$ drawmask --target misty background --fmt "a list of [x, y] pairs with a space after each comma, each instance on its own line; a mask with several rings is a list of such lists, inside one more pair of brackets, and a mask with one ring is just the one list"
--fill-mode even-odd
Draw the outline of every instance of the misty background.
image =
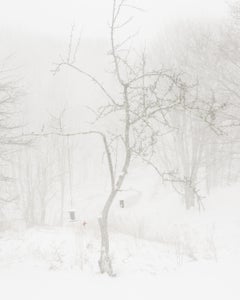
[[[22, 271], [28, 280], [37, 269], [37, 281], [44, 282], [49, 270], [57, 271], [54, 276], [70, 276], [72, 283], [82, 282], [84, 287], [83, 295], [95, 297], [89, 285], [103, 283], [98, 276], [103, 272], [115, 278], [119, 299], [125, 297], [125, 288], [142, 299], [152, 293], [152, 300], [162, 295], [167, 299], [176, 299], [172, 286], [184, 287], [180, 296], [192, 298], [200, 281], [204, 286], [197, 296], [212, 299], [214, 292], [219, 297], [231, 294], [233, 300], [237, 296], [236, 283], [237, 266], [240, 261], [239, 215], [240, 137], [239, 131], [240, 119], [239, 63], [240, 1], [211, 0], [207, 1], [175, 0], [104, 1], [88, 0], [51, 1], [9, 0], [0, 11], [0, 146], [0, 277], [8, 278], [7, 268], [16, 279]], [[116, 294], [109, 288], [109, 280], [105, 276], [103, 287], [99, 292], [100, 298], [112, 297]], [[52, 284], [47, 290], [59, 293], [58, 300], [62, 298], [61, 291]], [[75, 297], [80, 293], [66, 284], [65, 288]], [[223, 289], [218, 288], [220, 281], [227, 282]], [[145, 285], [145, 278], [157, 280]], [[159, 290], [159, 283], [165, 281], [165, 288]], [[35, 292], [26, 288], [29, 298]], [[137, 280], [135, 285], [130, 285], [132, 278]], [[48, 299], [49, 295], [42, 295], [40, 299]], [[217, 279], [213, 284], [209, 277]]]

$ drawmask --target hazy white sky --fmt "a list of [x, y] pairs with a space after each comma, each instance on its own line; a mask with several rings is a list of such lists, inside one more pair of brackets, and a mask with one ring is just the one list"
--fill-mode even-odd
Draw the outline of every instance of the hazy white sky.
[[[107, 26], [107, 22], [110, 16], [112, 0], [8, 0], [1, 3], [0, 18], [0, 23], [1, 27], [12, 27], [20, 29], [22, 31], [31, 31], [56, 35], [62, 35], [69, 34], [69, 29], [74, 22], [83, 29], [83, 33], [85, 37], [101, 37], [106, 36]], [[163, 23], [169, 22], [174, 19], [190, 17], [194, 18], [199, 17], [215, 17], [224, 15], [227, 11], [225, 0], [129, 0], [130, 3], [146, 9], [146, 13], [140, 13], [139, 21], [141, 27], [147, 34], [151, 34], [152, 30]]]

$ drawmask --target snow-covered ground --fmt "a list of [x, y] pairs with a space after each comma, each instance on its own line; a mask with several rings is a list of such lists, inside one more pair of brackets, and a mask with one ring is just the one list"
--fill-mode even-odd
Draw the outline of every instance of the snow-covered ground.
[[95, 227], [90, 222], [84, 227], [81, 222], [71, 223], [62, 228], [58, 227], [36, 227], [28, 230], [6, 231], [0, 233], [0, 265], [1, 299], [7, 300], [24, 299], [44, 300], [53, 299], [169, 299], [212, 299], [221, 299], [240, 300], [239, 280], [240, 276], [240, 219], [238, 199], [238, 188], [229, 188], [216, 191], [205, 201], [206, 211], [201, 213], [192, 211], [186, 212], [181, 205], [172, 204], [170, 199], [167, 205], [162, 201], [153, 200], [150, 204], [143, 208], [126, 209], [118, 212], [113, 210], [110, 224], [111, 232], [111, 250], [114, 270], [117, 276], [113, 278], [99, 274], [97, 263], [99, 252], [99, 237]]
[[192, 299], [225, 299], [238, 300], [240, 295], [239, 290], [239, 272], [233, 273], [235, 269], [229, 268], [225, 268], [218, 265], [206, 264], [198, 264], [181, 268], [173, 272], [162, 272], [156, 276], [152, 276], [148, 274], [141, 275], [139, 274], [123, 276], [112, 278], [96, 274], [92, 275], [77, 271], [64, 271], [50, 272], [30, 268], [24, 271], [19, 269], [1, 271], [1, 291], [2, 299], [34, 299], [38, 300], [47, 299], [126, 299], [162, 299], [166, 300], [185, 299], [189, 300]]

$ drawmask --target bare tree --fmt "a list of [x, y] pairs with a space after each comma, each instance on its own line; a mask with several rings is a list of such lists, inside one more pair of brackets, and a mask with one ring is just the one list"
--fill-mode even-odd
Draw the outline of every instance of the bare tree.
[[13, 169], [14, 177], [16, 180], [16, 188], [19, 199], [18, 202], [19, 207], [22, 213], [23, 218], [27, 226], [30, 227], [36, 224], [36, 213], [35, 209], [36, 203], [36, 194], [37, 184], [34, 165], [35, 165], [35, 158], [33, 154], [33, 149], [25, 147], [16, 153], [15, 158], [13, 162]]
[[[188, 85], [187, 88], [183, 86], [182, 91], [183, 105], [176, 110], [170, 115], [169, 122], [174, 129], [168, 137], [159, 140], [160, 144], [159, 149], [151, 163], [153, 163], [164, 180], [173, 184], [174, 188], [183, 198], [187, 208], [193, 207], [197, 203], [199, 208], [203, 207], [202, 202], [205, 186], [207, 185], [208, 192], [212, 185], [222, 181], [223, 176], [226, 172], [226, 168], [232, 169], [226, 166], [231, 164], [232, 157], [230, 148], [226, 151], [228, 147], [226, 143], [229, 131], [239, 124], [237, 119], [233, 112], [236, 108], [231, 98], [220, 81], [222, 71], [227, 69], [222, 55], [219, 50], [220, 41], [224, 37], [220, 35], [220, 27], [218, 23], [213, 23], [207, 24], [199, 22], [198, 23], [180, 24], [167, 34], [167, 39], [161, 40], [154, 54], [160, 61], [164, 58], [168, 66], [173, 67], [181, 71]], [[159, 51], [162, 54], [166, 48], [165, 55], [157, 55]], [[163, 168], [165, 172], [160, 172], [159, 169]]]
[[[95, 76], [82, 69], [77, 66], [75, 61], [78, 44], [73, 50], [73, 39], [71, 34], [68, 58], [58, 63], [54, 73], [57, 73], [62, 67], [67, 67], [74, 70], [93, 81], [100, 89], [108, 102], [106, 105], [98, 107], [96, 111], [96, 122], [101, 119], [107, 120], [112, 117], [118, 121], [118, 127], [99, 131], [93, 130], [64, 135], [71, 136], [79, 134], [96, 135], [100, 137], [103, 143], [109, 173], [110, 181], [109, 193], [99, 218], [99, 224], [101, 236], [101, 252], [99, 262], [100, 271], [113, 276], [112, 262], [109, 247], [109, 239], [108, 222], [110, 209], [115, 199], [117, 194], [121, 192], [125, 180], [134, 157], [138, 157], [144, 155], [154, 147], [155, 139], [166, 133], [168, 125], [166, 115], [168, 111], [179, 105], [180, 97], [169, 98], [169, 93], [174, 89], [177, 91], [182, 84], [179, 76], [162, 67], [160, 70], [148, 70], [148, 66], [146, 51], [139, 55], [129, 47], [133, 39], [133, 35], [125, 36], [122, 41], [116, 41], [120, 31], [132, 20], [131, 16], [126, 20], [122, 20], [121, 11], [129, 6], [125, 0], [118, 1], [114, 0], [110, 28], [110, 39], [111, 49], [109, 54], [112, 58], [114, 75], [119, 91], [118, 96], [113, 96]], [[160, 130], [155, 125], [161, 123], [163, 128]], [[120, 145], [117, 149], [116, 144]]]
[[[11, 170], [13, 161], [14, 154], [18, 151], [20, 146], [25, 146], [29, 144], [30, 140], [21, 136], [22, 125], [20, 121], [20, 117], [19, 110], [20, 108], [19, 101], [23, 95], [23, 91], [18, 81], [13, 74], [14, 69], [7, 68], [6, 63], [3, 62], [0, 68], [0, 162], [1, 168], [0, 179], [1, 183], [0, 190], [1, 192], [0, 203], [6, 204], [17, 200], [18, 196], [16, 188], [16, 183], [15, 179]], [[14, 186], [14, 189], [8, 187], [11, 185]], [[11, 193], [8, 192], [11, 190]]]
[[[56, 143], [55, 145], [57, 153], [58, 164], [59, 174], [60, 196], [60, 224], [63, 225], [64, 221], [64, 212], [65, 200], [66, 191], [67, 169], [67, 163], [66, 159], [67, 153], [67, 146], [68, 146], [64, 137], [63, 138], [61, 137], [57, 137]], [[64, 124], [64, 118], [65, 110], [66, 109], [62, 110], [60, 114], [56, 116], [54, 115], [51, 116], [51, 122], [50, 127], [54, 130], [52, 131], [58, 132], [62, 134], [64, 134], [65, 129]]]

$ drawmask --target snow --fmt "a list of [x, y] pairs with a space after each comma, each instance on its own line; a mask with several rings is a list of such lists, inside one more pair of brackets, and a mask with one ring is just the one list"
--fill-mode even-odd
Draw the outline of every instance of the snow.
[[6, 300], [19, 299], [83, 299], [161, 299], [169, 300], [176, 299], [224, 299], [239, 300], [238, 272], [233, 274], [233, 269], [223, 268], [224, 267], [208, 264], [203, 264], [199, 265], [192, 265], [185, 268], [181, 268], [173, 272], [163, 272], [154, 277], [148, 274], [141, 275], [137, 274], [133, 275], [120, 276], [113, 278], [97, 274], [92, 275], [76, 271], [65, 271], [49, 272], [32, 269], [23, 271], [14, 269], [14, 271], [8, 270], [1, 273], [0, 278], [2, 285], [2, 290], [1, 292]]
[[82, 222], [71, 222], [62, 227], [47, 226], [15, 231], [1, 231], [0, 236], [0, 278], [2, 299], [6, 300], [25, 299], [43, 300], [54, 299], [60, 300], [65, 299], [161, 299], [168, 300], [185, 299], [223, 299], [240, 300], [239, 280], [240, 252], [240, 220], [238, 199], [239, 187], [230, 187], [226, 189], [218, 189], [205, 202], [206, 212], [192, 211], [186, 212], [180, 203], [176, 205], [176, 199], [168, 195], [167, 203], [157, 197], [152, 199], [150, 205], [142, 199], [136, 206], [112, 211], [110, 223], [111, 257], [116, 275], [113, 279], [99, 273], [97, 261], [99, 254], [99, 234], [94, 224], [89, 221], [86, 226], [82, 226]]

